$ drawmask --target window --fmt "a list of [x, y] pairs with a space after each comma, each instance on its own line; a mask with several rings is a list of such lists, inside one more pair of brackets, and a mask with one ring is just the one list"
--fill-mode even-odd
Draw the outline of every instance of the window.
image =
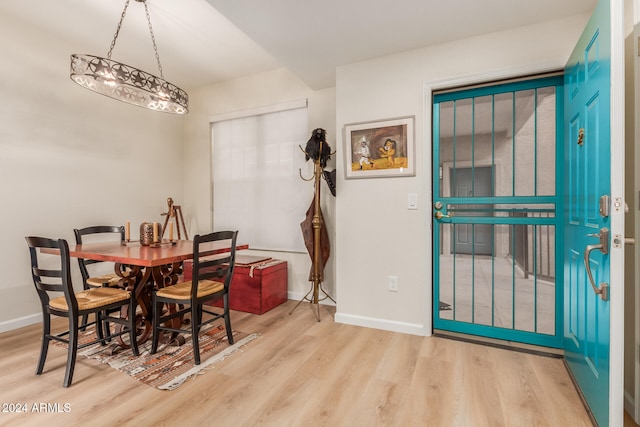
[[230, 229], [239, 229], [239, 239], [249, 244], [252, 249], [258, 249], [306, 252], [300, 226], [313, 196], [313, 185], [300, 179], [300, 169], [305, 177], [312, 175], [312, 164], [305, 161], [305, 157], [299, 146], [304, 147], [309, 137], [308, 116], [305, 100], [305, 107], [255, 114], [242, 114], [238, 117], [222, 120], [213, 120], [212, 129], [213, 224], [215, 230]]

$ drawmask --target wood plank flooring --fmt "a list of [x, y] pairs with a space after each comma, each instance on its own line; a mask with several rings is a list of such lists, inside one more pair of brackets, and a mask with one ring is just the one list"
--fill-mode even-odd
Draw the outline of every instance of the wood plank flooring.
[[[292, 315], [287, 314], [296, 301], [290, 301], [261, 316], [232, 312], [233, 329], [248, 333], [256, 332], [261, 335], [244, 349], [173, 391], [160, 391], [142, 384], [100, 362], [78, 357], [72, 387], [62, 388], [66, 350], [51, 346], [43, 375], [34, 375], [40, 346], [40, 324], [0, 334], [1, 410], [9, 404], [27, 404], [29, 413], [0, 413], [0, 425], [5, 426], [116, 426], [256, 426], [488, 426], [592, 426], [591, 422], [565, 369], [562, 360], [437, 337], [428, 338], [333, 323], [333, 307], [321, 306], [321, 322], [317, 322], [308, 304], [300, 305]], [[32, 412], [33, 405], [58, 404], [59, 412]]]
[[624, 427], [638, 427], [638, 423], [637, 425], [635, 422], [629, 413], [625, 412], [624, 417]]

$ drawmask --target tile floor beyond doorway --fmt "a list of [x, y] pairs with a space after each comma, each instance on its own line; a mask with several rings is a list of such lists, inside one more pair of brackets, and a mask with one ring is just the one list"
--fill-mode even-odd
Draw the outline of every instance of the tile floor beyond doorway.
[[544, 280], [531, 275], [526, 279], [520, 268], [508, 257], [458, 255], [440, 255], [440, 298], [441, 305], [440, 318], [544, 334], [554, 335], [556, 310], [555, 303], [555, 283], [548, 279]]

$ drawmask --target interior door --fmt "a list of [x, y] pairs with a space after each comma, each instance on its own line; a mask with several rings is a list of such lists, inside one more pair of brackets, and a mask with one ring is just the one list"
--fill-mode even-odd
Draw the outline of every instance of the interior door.
[[[622, 409], [621, 392], [615, 391], [616, 383], [622, 391], [622, 383], [619, 372], [614, 370], [613, 358], [624, 351], [611, 336], [619, 333], [611, 327], [618, 321], [611, 316], [623, 316], [622, 296], [623, 280], [618, 281], [612, 273], [614, 269], [623, 271], [624, 264], [619, 262], [622, 245], [611, 245], [624, 234], [623, 182], [616, 177], [623, 174], [623, 138], [615, 138], [623, 131], [616, 127], [623, 123], [612, 120], [619, 97], [612, 89], [612, 75], [622, 61], [614, 56], [616, 39], [612, 35], [612, 11], [623, 5], [617, 0], [600, 0], [566, 66], [564, 90], [565, 106], [565, 204], [564, 225], [565, 233], [564, 256], [564, 340], [565, 360], [599, 426], [622, 425]], [[614, 83], [623, 85], [623, 79]], [[616, 311], [611, 309], [615, 302]]]
[[[456, 175], [450, 179], [451, 185], [451, 195], [461, 198], [470, 197], [494, 197], [493, 186], [493, 167], [489, 167], [457, 168], [451, 172]], [[493, 255], [493, 228], [491, 224], [458, 224], [452, 236], [453, 241], [451, 247], [455, 249], [458, 254]], [[466, 216], [491, 216], [492, 205], [480, 204], [470, 204]]]

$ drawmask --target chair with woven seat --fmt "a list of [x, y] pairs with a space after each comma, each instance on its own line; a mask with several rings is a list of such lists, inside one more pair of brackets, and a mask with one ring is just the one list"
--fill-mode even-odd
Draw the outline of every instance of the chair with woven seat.
[[[121, 278], [114, 273], [106, 273], [104, 267], [105, 262], [97, 260], [91, 260], [78, 258], [78, 262], [83, 282], [83, 288], [86, 290], [98, 287], [117, 287]], [[97, 226], [91, 226], [78, 229], [74, 229], [76, 244], [83, 244], [83, 236], [91, 237], [91, 241], [96, 240], [103, 241], [107, 238], [118, 239], [121, 241], [125, 241], [125, 230], [124, 226], [116, 226], [101, 225]], [[84, 329], [89, 319], [85, 316], [83, 317], [81, 329]], [[114, 264], [107, 262], [105, 264]]]
[[[37, 376], [42, 373], [47, 355], [50, 340], [55, 340], [68, 344], [66, 371], [62, 386], [67, 387], [71, 385], [76, 358], [77, 350], [98, 343], [105, 344], [108, 340], [121, 335], [128, 335], [134, 356], [139, 354], [136, 338], [135, 318], [136, 300], [133, 292], [116, 288], [104, 287], [74, 292], [70, 269], [70, 259], [68, 243], [63, 239], [57, 240], [31, 236], [26, 238], [29, 249], [33, 281], [40, 300], [43, 316], [43, 330], [40, 356], [36, 372]], [[79, 316], [94, 315], [98, 338], [78, 345], [79, 325]], [[68, 329], [62, 333], [51, 334], [51, 316], [67, 317], [68, 321]], [[122, 325], [121, 332], [102, 331], [102, 325], [107, 321]], [[128, 314], [127, 318], [107, 315], [114, 311]], [[128, 309], [122, 309], [128, 305]]]
[[[120, 278], [114, 273], [108, 273], [92, 275], [87, 267], [93, 264], [103, 263], [103, 261], [93, 260], [78, 258], [80, 270], [83, 280], [83, 285], [84, 289], [89, 289], [93, 287], [116, 287]], [[121, 242], [125, 240], [125, 230], [123, 226], [92, 226], [79, 229], [74, 229], [75, 238], [77, 244], [83, 244], [83, 236], [93, 235], [103, 237], [112, 234], [115, 241], [116, 236]]]
[[[161, 331], [191, 334], [193, 347], [195, 366], [200, 364], [199, 334], [201, 327], [222, 318], [224, 319], [228, 341], [230, 345], [234, 342], [230, 319], [229, 306], [229, 289], [233, 273], [235, 262], [237, 231], [221, 231], [203, 235], [195, 235], [193, 243], [193, 267], [191, 280], [162, 288], [153, 291], [153, 330], [151, 355], [157, 351]], [[217, 241], [230, 241], [230, 251], [213, 256], [205, 256], [206, 252], [202, 246], [208, 243]], [[182, 319], [184, 315], [191, 313], [190, 329], [182, 329], [174, 326], [175, 319]], [[209, 305], [204, 308], [204, 303], [219, 298], [223, 299], [222, 311], [216, 310]], [[163, 311], [164, 304], [174, 305], [178, 309]], [[210, 317], [203, 321], [203, 313], [207, 313]]]

